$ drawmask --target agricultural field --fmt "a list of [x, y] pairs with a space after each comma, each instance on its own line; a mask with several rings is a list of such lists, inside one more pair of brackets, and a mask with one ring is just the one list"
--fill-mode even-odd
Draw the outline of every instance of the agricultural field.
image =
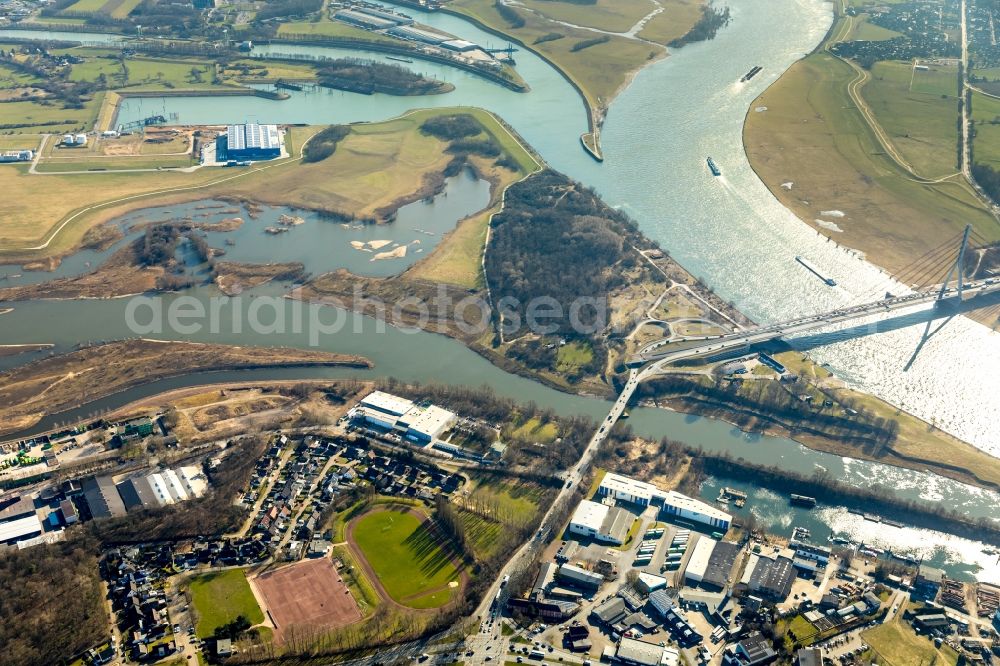
[[948, 72], [937, 69], [927, 72], [915, 71], [910, 62], [879, 62], [872, 67], [872, 77], [862, 88], [863, 96], [891, 141], [918, 173], [931, 179], [954, 173], [958, 170], [956, 148], [958, 140], [956, 122], [958, 115], [955, 78], [948, 81]]
[[400, 605], [416, 609], [440, 608], [450, 602], [461, 587], [464, 574], [452, 560], [457, 556], [429, 527], [425, 517], [406, 507], [378, 508], [363, 515], [348, 527], [348, 540], [357, 547], [387, 594]]
[[662, 4], [665, 10], [650, 19], [637, 34], [638, 37], [664, 45], [684, 36], [701, 17], [703, 2], [699, 0], [673, 0]]
[[197, 617], [195, 625], [197, 636], [201, 638], [211, 637], [217, 629], [233, 621], [239, 616], [243, 616], [253, 625], [264, 622], [264, 616], [254, 596], [243, 569], [230, 569], [193, 576], [190, 580], [189, 587], [193, 607]]
[[597, 0], [591, 4], [561, 0], [524, 0], [523, 6], [546, 17], [575, 25], [594, 28], [619, 33], [628, 31], [641, 19], [653, 11], [657, 6], [650, 0]]
[[[778, 199], [811, 225], [823, 210], [843, 210], [847, 217], [837, 221], [843, 232], [832, 232], [816, 224], [816, 229], [831, 236], [841, 244], [864, 251], [872, 262], [895, 271], [959, 233], [967, 222], [989, 239], [1000, 239], [1000, 229], [961, 178], [934, 184], [917, 183], [887, 156], [849, 96], [847, 87], [858, 75], [849, 65], [826, 53], [817, 53], [798, 62], [755, 101], [751, 108], [766, 107], [766, 111], [748, 113], [743, 137], [752, 167]], [[915, 93], [915, 98], [895, 102], [911, 119], [929, 115], [934, 128], [914, 130], [941, 148], [941, 156], [932, 155], [914, 141], [907, 145], [912, 155], [932, 164], [944, 164], [954, 159], [956, 146], [940, 138], [945, 126], [934, 121], [932, 110], [944, 105], [954, 108], [954, 102]], [[884, 80], [863, 94], [883, 115], [896, 106], [884, 101], [889, 93], [880, 91], [880, 86], [901, 87], [908, 97], [908, 74], [889, 68], [882, 68]], [[954, 137], [955, 119], [954, 110], [948, 122]], [[900, 134], [900, 124], [886, 129]], [[791, 190], [780, 186], [791, 181]]]
[[975, 136], [973, 144], [974, 158], [977, 163], [985, 163], [1000, 171], [1000, 99], [991, 97], [977, 93], [973, 93], [972, 102], [972, 117], [975, 124]]
[[[617, 93], [628, 81], [631, 73], [644, 66], [651, 60], [665, 55], [665, 48], [621, 36], [607, 36], [608, 40], [580, 49], [583, 43], [598, 36], [591, 30], [567, 26], [523, 9], [516, 10], [524, 22], [524, 26], [514, 27], [499, 14], [492, 0], [456, 0], [448, 5], [449, 9], [468, 16], [492, 29], [509, 35], [536, 50], [562, 70], [580, 88], [590, 107], [597, 109], [606, 108]], [[541, 38], [554, 33], [563, 35], [561, 39], [537, 42]]]

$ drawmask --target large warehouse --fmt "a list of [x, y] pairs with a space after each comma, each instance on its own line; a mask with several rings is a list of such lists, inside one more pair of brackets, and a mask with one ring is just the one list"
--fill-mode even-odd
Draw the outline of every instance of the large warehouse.
[[384, 430], [393, 430], [412, 441], [423, 444], [432, 443], [457, 422], [457, 417], [454, 413], [431, 404], [418, 405], [407, 399], [379, 391], [374, 391], [359, 402], [361, 403], [348, 414], [351, 419], [359, 419], [368, 424]]
[[732, 516], [709, 504], [674, 491], [664, 491], [652, 484], [609, 472], [601, 481], [598, 490], [598, 495], [641, 506], [655, 505], [661, 507], [661, 516], [678, 518], [712, 527], [724, 534], [731, 524]]
[[220, 162], [232, 160], [242, 161], [251, 160], [267, 160], [280, 157], [282, 148], [282, 137], [277, 125], [250, 123], [239, 125], [229, 125], [225, 134], [218, 137], [216, 144], [216, 161]]
[[732, 516], [720, 510], [709, 504], [674, 491], [668, 491], [664, 497], [661, 515], [680, 518], [690, 521], [704, 524], [717, 529], [717, 531], [724, 534], [730, 527]]
[[696, 584], [700, 584], [708, 570], [710, 560], [715, 546], [718, 542], [708, 537], [701, 536], [698, 540], [690, 557], [685, 572], [686, 581]]
[[634, 519], [632, 515], [625, 510], [590, 501], [586, 499], [579, 504], [570, 521], [568, 531], [572, 534], [589, 538], [602, 542], [617, 545], [624, 543]]

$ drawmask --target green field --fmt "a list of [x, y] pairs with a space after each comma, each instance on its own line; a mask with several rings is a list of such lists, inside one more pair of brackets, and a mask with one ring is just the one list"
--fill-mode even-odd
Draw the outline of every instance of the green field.
[[902, 610], [893, 620], [863, 633], [863, 638], [880, 657], [879, 663], [888, 666], [910, 666], [915, 665], [938, 666], [955, 666], [958, 662], [958, 654], [945, 644], [940, 650], [935, 647], [933, 641], [926, 637], [917, 635], [909, 624], [902, 620]]
[[550, 421], [544, 424], [537, 418], [534, 417], [525, 421], [521, 424], [511, 433], [513, 437], [526, 441], [535, 441], [541, 443], [552, 443], [558, 435], [558, 430], [556, 424]]
[[408, 607], [420, 609], [438, 608], [446, 605], [460, 588], [460, 572], [452, 562], [453, 555], [424, 522], [408, 508], [402, 509], [377, 509], [358, 518], [353, 527], [353, 535], [357, 545], [389, 595], [397, 602]]
[[556, 370], [563, 374], [572, 374], [579, 371], [579, 369], [593, 361], [593, 351], [588, 343], [580, 341], [574, 341], [559, 347], [556, 360]]
[[66, 109], [59, 103], [42, 104], [28, 101], [24, 102], [19, 101], [0, 104], [0, 124], [6, 132], [12, 130], [33, 134], [44, 132], [55, 134], [73, 131], [84, 131], [90, 129], [96, 119], [103, 93], [98, 93], [93, 100], [84, 103], [84, 109]]
[[[942, 97], [941, 89], [948, 89], [940, 79], [948, 76], [939, 72], [914, 72], [909, 62], [879, 62], [872, 67], [872, 78], [862, 87], [862, 93], [872, 111], [894, 145], [919, 174], [929, 178], [941, 177], [958, 171], [956, 151], [958, 107], [954, 94], [957, 85], [952, 79], [951, 86], [952, 98]], [[916, 87], [919, 81], [923, 87], [933, 91], [931, 94], [911, 89], [911, 76]]]
[[[582, 91], [589, 105], [595, 108], [606, 107], [617, 92], [628, 80], [632, 72], [642, 67], [654, 58], [664, 55], [664, 48], [625, 37], [613, 36], [609, 41], [577, 51], [572, 51], [573, 45], [595, 37], [595, 33], [591, 30], [567, 26], [522, 9], [518, 12], [525, 22], [525, 26], [513, 28], [498, 12], [492, 0], [455, 0], [447, 5], [449, 9], [468, 16], [492, 29], [511, 36], [536, 50], [562, 70]], [[564, 34], [563, 39], [535, 44], [537, 39], [554, 32]]]
[[1000, 170], [1000, 100], [977, 93], [973, 93], [972, 104], [972, 116], [975, 123], [975, 137], [973, 143], [975, 162], [988, 164], [994, 168]]
[[[872, 262], [895, 271], [961, 232], [966, 222], [974, 225], [978, 232], [993, 240], [1000, 238], [1000, 228], [961, 178], [936, 184], [918, 183], [888, 157], [848, 94], [848, 87], [859, 75], [849, 64], [821, 51], [798, 62], [754, 102], [751, 108], [766, 107], [767, 111], [747, 114], [744, 139], [752, 167], [778, 198], [804, 221], [811, 223], [825, 210], [843, 210], [846, 214], [841, 233], [831, 233], [839, 243], [865, 251]], [[890, 65], [875, 70], [890, 75], [861, 89], [880, 121], [897, 107], [912, 120], [923, 118], [933, 126], [909, 128], [912, 137], [924, 137], [937, 152], [913, 139], [903, 141], [910, 157], [938, 165], [954, 164], [956, 145], [945, 138], [945, 131], [955, 135], [956, 101], [908, 91], [909, 75]], [[906, 134], [899, 121], [885, 117], [887, 134]], [[952, 111], [947, 121], [933, 117], [950, 107]], [[781, 187], [784, 182], [794, 182], [791, 191]], [[891, 99], [893, 90], [907, 99]]]
[[256, 601], [243, 569], [230, 569], [228, 570], [197, 575], [191, 578], [189, 588], [194, 609], [197, 615], [196, 632], [201, 639], [211, 637], [218, 628], [234, 620], [242, 614], [253, 625], [264, 622], [264, 616]]
[[651, 0], [596, 0], [591, 4], [559, 0], [524, 0], [523, 5], [549, 18], [575, 25], [597, 28], [613, 32], [626, 32], [656, 7]]
[[546, 495], [545, 491], [539, 486], [530, 482], [488, 477], [479, 481], [474, 494], [489, 498], [509, 514], [518, 517], [526, 522], [537, 512]]
[[953, 67], [937, 65], [929, 65], [930, 69], [926, 71], [913, 69], [910, 91], [914, 93], [924, 93], [941, 97], [948, 97], [954, 100], [958, 99], [958, 71], [957, 66]]

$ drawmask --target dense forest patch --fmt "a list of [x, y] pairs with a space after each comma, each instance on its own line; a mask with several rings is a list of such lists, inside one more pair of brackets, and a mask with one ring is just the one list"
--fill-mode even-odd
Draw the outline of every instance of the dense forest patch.
[[660, 279], [644, 261], [636, 248], [650, 245], [628, 216], [607, 206], [595, 192], [554, 171], [546, 170], [514, 185], [507, 191], [505, 209], [492, 219], [493, 230], [486, 262], [487, 277], [505, 326], [505, 333], [515, 337], [528, 333], [528, 315], [547, 304], [555, 314], [545, 317], [546, 330], [532, 332], [573, 338], [597, 336], [606, 326], [610, 292], [629, 283], [626, 273], [639, 271], [638, 278]]

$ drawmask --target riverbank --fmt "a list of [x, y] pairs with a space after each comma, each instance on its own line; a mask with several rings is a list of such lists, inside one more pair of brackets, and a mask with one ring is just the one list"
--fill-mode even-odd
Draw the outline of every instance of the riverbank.
[[[868, 70], [832, 54], [829, 49], [856, 34], [859, 18], [843, 15], [838, 7], [838, 15], [826, 41], [813, 53], [793, 65], [751, 104], [744, 122], [743, 143], [750, 165], [775, 197], [818, 233], [839, 244], [862, 253], [866, 259], [911, 284], [922, 280], [913, 264], [959, 235], [968, 223], [986, 240], [1000, 240], [1000, 226], [979, 200], [954, 163], [956, 97], [950, 87], [921, 87], [913, 83], [912, 63], [877, 62]], [[927, 279], [943, 279], [943, 271]]]
[[[65, 256], [79, 248], [87, 231], [137, 209], [221, 197], [335, 213], [345, 219], [386, 219], [401, 206], [434, 194], [441, 187], [446, 170], [456, 155], [445, 152], [443, 142], [418, 130], [425, 119], [457, 112], [455, 108], [411, 111], [399, 117], [376, 123], [358, 123], [351, 126], [351, 132], [338, 147], [336, 156], [308, 165], [301, 161], [302, 146], [322, 127], [287, 127], [286, 142], [289, 158], [256, 163], [250, 168], [237, 170], [202, 168], [193, 173], [167, 172], [132, 173], [96, 172], [38, 177], [16, 169], [0, 169], [0, 186], [15, 194], [6, 201], [10, 208], [0, 240], [0, 263], [16, 264]], [[460, 111], [476, 116], [520, 167], [536, 162], [505, 127], [489, 112], [464, 108]], [[65, 197], [45, 196], [54, 189], [62, 191]]]
[[[657, 390], [656, 379], [647, 388], [653, 394], [642, 401], [662, 408], [725, 421], [745, 432], [787, 437], [817, 451], [919, 471], [927, 471], [971, 485], [1000, 491], [1000, 460], [900, 409], [873, 396], [853, 390], [799, 353], [785, 350], [774, 357], [800, 378], [780, 407], [764, 383], [777, 380], [762, 378], [757, 369], [751, 375], [755, 377], [742, 382], [745, 387], [759, 386], [761, 390], [740, 388], [735, 383], [715, 385], [706, 375], [667, 376], [677, 384], [669, 390]], [[795, 396], [809, 396], [809, 401], [794, 400]]]
[[223, 345], [137, 339], [103, 344], [44, 359], [13, 369], [0, 376], [0, 433], [16, 432], [37, 423], [45, 414], [71, 409], [86, 402], [122, 392], [149, 382], [194, 372], [241, 369], [335, 366], [368, 368], [373, 366], [365, 357], [285, 348], [238, 347]]

